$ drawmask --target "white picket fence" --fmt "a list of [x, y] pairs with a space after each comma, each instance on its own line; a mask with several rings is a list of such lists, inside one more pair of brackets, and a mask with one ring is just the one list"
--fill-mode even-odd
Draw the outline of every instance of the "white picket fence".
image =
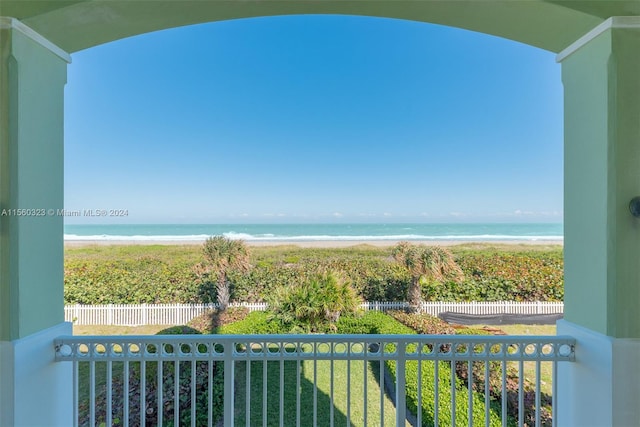
[[[217, 304], [155, 304], [121, 305], [112, 304], [104, 305], [77, 305], [65, 305], [65, 320], [78, 325], [116, 325], [127, 326], [150, 325], [178, 325], [185, 324], [194, 318], [210, 310], [217, 308]], [[423, 311], [436, 317], [443, 312], [452, 312], [477, 315], [490, 314], [548, 314], [563, 313], [564, 306], [562, 302], [523, 302], [502, 301], [498, 302], [423, 302]], [[362, 309], [383, 311], [403, 308], [407, 306], [407, 302], [367, 302], [362, 304]], [[231, 306], [245, 306], [251, 311], [265, 311], [267, 303], [232, 303]]]

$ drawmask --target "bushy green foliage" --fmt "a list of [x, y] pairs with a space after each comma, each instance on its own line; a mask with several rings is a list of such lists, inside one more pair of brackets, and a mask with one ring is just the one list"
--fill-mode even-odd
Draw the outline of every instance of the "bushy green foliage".
[[[195, 266], [199, 279], [203, 281], [204, 288], [210, 293], [215, 292], [219, 309], [225, 311], [229, 304], [231, 295], [231, 284], [228, 278], [230, 273], [244, 274], [250, 270], [250, 256], [249, 249], [242, 240], [234, 240], [221, 236], [215, 236], [207, 239], [203, 245], [202, 250], [204, 260]], [[215, 291], [211, 287], [212, 281], [215, 286]]]
[[[172, 420], [175, 409], [174, 395], [176, 390], [175, 382], [179, 381], [178, 389], [180, 393], [179, 406], [179, 425], [191, 425], [191, 388], [195, 386], [196, 400], [195, 404], [196, 412], [195, 425], [206, 424], [208, 419], [209, 391], [208, 384], [210, 375], [213, 375], [212, 382], [213, 386], [211, 399], [214, 425], [223, 416], [224, 376], [224, 367], [222, 362], [213, 362], [211, 372], [207, 361], [196, 361], [194, 365], [188, 361], [180, 361], [179, 366], [179, 378], [176, 378], [176, 366], [174, 362], [162, 362], [163, 385], [163, 418], [170, 421], [168, 425], [172, 425]], [[157, 401], [157, 362], [147, 363], [146, 379], [147, 389], [147, 401]], [[157, 335], [170, 334], [200, 334], [199, 330], [183, 325], [161, 330]], [[148, 415], [147, 422], [152, 424], [158, 422], [157, 410]], [[139, 370], [137, 379], [133, 374], [135, 383], [139, 382]], [[185, 345], [182, 351], [189, 351], [189, 347]], [[192, 381], [192, 377], [196, 379], [194, 384]], [[205, 347], [199, 351], [206, 351]], [[192, 369], [196, 369], [193, 376]]]
[[267, 264], [257, 265], [257, 266], [246, 275], [230, 274], [229, 280], [233, 283], [231, 298], [236, 301], [255, 302], [263, 302], [270, 293], [280, 286], [290, 286], [305, 280], [311, 273], [294, 266], [284, 266]]
[[178, 326], [174, 326], [163, 329], [156, 333], [156, 335], [180, 335], [197, 334], [201, 334], [201, 331], [198, 330], [187, 325], [180, 325]]
[[174, 262], [149, 256], [128, 259], [90, 260], [75, 259], [71, 260], [65, 260], [64, 293], [65, 304], [123, 304], [146, 303], [197, 302], [202, 301], [201, 290], [197, 282], [197, 277], [193, 270], [193, 264], [178, 261]]
[[[458, 257], [458, 262], [467, 277], [467, 292], [462, 288], [449, 288], [449, 292], [462, 292], [463, 298], [469, 300], [476, 300], [557, 301], [561, 301], [564, 296], [563, 260], [561, 251], [551, 252], [532, 252], [510, 253], [491, 252], [465, 253]], [[442, 297], [450, 293], [444, 291]]]
[[[451, 413], [451, 364], [447, 362], [438, 362], [439, 383], [435, 384], [435, 361], [421, 361], [421, 388], [418, 387], [418, 361], [409, 361], [405, 364], [407, 408], [416, 415], [418, 406], [418, 393], [421, 393], [423, 425], [428, 426], [434, 425], [435, 411], [435, 393], [438, 388], [439, 426], [452, 426]], [[338, 324], [338, 333], [397, 334], [415, 334], [414, 330], [385, 314], [380, 312], [370, 311], [363, 315], [341, 318]], [[468, 426], [468, 391], [461, 380], [456, 377], [455, 381], [456, 393], [455, 399], [456, 419], [455, 426]], [[485, 425], [484, 397], [476, 392], [472, 392], [473, 406], [472, 416], [474, 425]], [[502, 424], [496, 404], [490, 411], [489, 426], [496, 427]], [[387, 361], [385, 366], [395, 379], [397, 370], [397, 362]], [[414, 343], [407, 348], [408, 352], [416, 351], [416, 347]], [[385, 351], [393, 351], [393, 348], [386, 348]]]
[[[519, 413], [519, 379], [518, 370], [513, 366], [507, 365], [505, 378], [507, 413], [511, 420], [517, 420]], [[523, 388], [523, 398], [525, 403], [523, 410], [524, 426], [534, 425], [536, 418], [536, 386], [525, 377]], [[489, 364], [489, 387], [492, 399], [501, 402], [502, 398], [502, 375], [503, 367], [501, 362], [492, 360]], [[540, 414], [542, 426], [552, 426], [552, 397], [543, 391], [540, 395]], [[473, 389], [481, 392], [485, 389], [486, 371], [484, 362], [473, 362], [472, 367]], [[456, 375], [463, 383], [467, 388], [469, 375], [468, 362], [456, 361]], [[455, 331], [459, 335], [492, 335], [489, 331], [472, 328], [462, 328]], [[493, 351], [498, 351], [497, 346]]]
[[[371, 301], [384, 301], [405, 300], [410, 277], [407, 272], [385, 258], [374, 259], [349, 257], [345, 251], [332, 257], [310, 258], [300, 258], [297, 263], [293, 263], [257, 261], [253, 269], [247, 275], [231, 274], [229, 278], [232, 283], [232, 299], [239, 301], [256, 302], [263, 301], [276, 287], [294, 285], [315, 276], [319, 270], [340, 272], [351, 284], [353, 288], [363, 299]], [[307, 249], [298, 249], [302, 252]], [[339, 257], [345, 254], [345, 258]]]
[[291, 285], [279, 286], [270, 293], [267, 299], [269, 306], [269, 318], [280, 323], [283, 329], [287, 331], [314, 332], [326, 331], [331, 329], [342, 313], [354, 313], [361, 302], [349, 283], [335, 273], [329, 272], [317, 274], [299, 283]]
[[204, 334], [216, 333], [220, 327], [245, 319], [249, 314], [249, 310], [245, 307], [231, 307], [224, 310], [211, 310], [201, 315], [194, 318], [187, 325]]
[[[436, 317], [427, 314], [407, 313], [400, 311], [391, 311], [386, 313], [419, 334], [431, 334], [435, 335], [444, 334], [469, 335], [492, 335], [488, 332], [483, 330], [471, 328], [462, 328], [457, 330], [453, 328], [447, 323]], [[473, 386], [474, 390], [484, 393], [484, 389], [485, 375], [484, 362], [475, 362], [472, 364], [473, 380]], [[500, 362], [491, 362], [490, 379], [490, 385], [492, 390], [498, 390], [500, 386], [501, 370], [501, 366]], [[461, 381], [466, 388], [469, 375], [468, 363], [461, 361], [455, 363], [457, 376]], [[441, 348], [442, 351], [449, 351], [451, 346], [446, 345]], [[459, 347], [458, 350], [464, 353], [465, 347]], [[494, 394], [494, 398], [499, 399], [499, 395]]]
[[415, 332], [410, 328], [402, 324], [384, 313], [376, 311], [369, 311], [362, 313], [358, 313], [348, 316], [343, 316], [338, 320], [336, 332], [342, 334], [414, 334]]
[[260, 334], [278, 334], [283, 332], [281, 326], [278, 322], [269, 321], [267, 312], [257, 311], [250, 313], [242, 320], [219, 327], [214, 333], [237, 335]]
[[[436, 406], [435, 400], [436, 388], [438, 389], [438, 421], [440, 426], [450, 426], [454, 425], [451, 418], [451, 389], [450, 364], [446, 362], [438, 362], [439, 382], [435, 383], [435, 361], [422, 362], [421, 371], [421, 387], [418, 389], [418, 361], [408, 361], [406, 365], [406, 378], [407, 406], [410, 411], [416, 413], [419, 392], [422, 398], [422, 426], [434, 426]], [[455, 399], [455, 427], [465, 427], [469, 425], [468, 414], [469, 403], [468, 398], [468, 391], [456, 376], [455, 381], [456, 392]], [[472, 412], [472, 424], [485, 426], [484, 398], [478, 393], [472, 392], [473, 407]], [[497, 402], [492, 402], [489, 418], [489, 426], [497, 427], [502, 425]], [[394, 377], [396, 374], [396, 364], [388, 362], [387, 366]], [[409, 351], [416, 350], [412, 348], [408, 348]]]
[[457, 332], [448, 323], [436, 317], [427, 314], [419, 313], [408, 313], [401, 311], [389, 311], [387, 314], [420, 334], [454, 334]]
[[[202, 262], [201, 247], [145, 246], [102, 246], [77, 249], [66, 249], [65, 254], [65, 302], [87, 304], [117, 304], [203, 302], [216, 302], [215, 284], [198, 273], [196, 265]], [[232, 301], [261, 302], [279, 286], [296, 284], [313, 276], [319, 269], [340, 272], [363, 299], [370, 301], [406, 301], [411, 278], [409, 272], [393, 261], [390, 249], [366, 247], [328, 249], [287, 247], [262, 248], [256, 247], [251, 250], [250, 263], [254, 266], [248, 273], [229, 271], [228, 276]], [[422, 294], [431, 300], [462, 301], [536, 300], [555, 301], [563, 300], [563, 259], [561, 250], [530, 251], [484, 250], [457, 250], [453, 247], [452, 251], [465, 276], [465, 280], [459, 283], [448, 281], [437, 283], [422, 281]]]
[[[191, 393], [194, 386], [196, 395], [195, 408], [195, 425], [206, 425], [208, 421], [209, 389], [209, 379], [211, 374], [213, 384], [211, 400], [214, 426], [223, 416], [224, 374], [222, 361], [213, 362], [211, 371], [207, 361], [197, 361], [193, 364], [189, 361], [145, 361], [145, 402], [141, 401], [141, 378], [142, 372], [140, 362], [130, 362], [128, 379], [129, 397], [128, 413], [124, 413], [124, 382], [126, 377], [122, 373], [122, 362], [113, 362], [112, 394], [111, 403], [114, 412], [127, 417], [130, 425], [139, 425], [140, 411], [145, 411], [147, 425], [158, 425], [159, 417], [158, 410], [158, 371], [160, 362], [162, 370], [162, 401], [161, 408], [164, 420], [163, 425], [173, 426], [175, 406], [176, 379], [179, 383], [179, 425], [191, 425]], [[95, 408], [97, 425], [105, 425], [107, 406], [107, 395], [105, 385], [100, 385], [96, 394]], [[79, 404], [79, 426], [90, 426], [90, 402], [86, 394], [81, 394]], [[187, 326], [182, 325], [168, 328], [158, 332], [158, 335], [175, 335], [200, 334], [200, 332]], [[80, 362], [79, 367], [80, 377], [87, 379], [89, 362]], [[96, 362], [96, 369], [99, 377], [106, 368], [106, 362]], [[112, 422], [112, 426], [123, 425], [123, 419], [116, 415]], [[152, 353], [157, 352], [157, 347], [152, 346], [146, 350]], [[176, 378], [176, 363], [179, 363], [179, 378]], [[182, 351], [189, 351], [189, 347], [185, 345]], [[194, 376], [195, 382], [192, 382], [192, 372], [195, 368]], [[174, 351], [169, 345], [167, 351]]]
[[436, 286], [445, 280], [449, 280], [455, 283], [460, 283], [464, 276], [462, 271], [456, 262], [452, 253], [448, 249], [438, 246], [431, 246], [411, 244], [408, 242], [401, 242], [392, 248], [391, 252], [394, 259], [397, 262], [407, 270], [411, 277], [411, 283], [408, 290], [407, 297], [408, 305], [411, 312], [418, 313], [423, 299], [423, 292], [424, 290], [421, 286], [422, 282]]

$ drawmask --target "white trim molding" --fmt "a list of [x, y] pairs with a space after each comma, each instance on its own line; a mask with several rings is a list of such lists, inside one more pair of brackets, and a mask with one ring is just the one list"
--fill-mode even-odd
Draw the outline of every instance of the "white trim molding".
[[34, 30], [15, 18], [0, 16], [0, 29], [13, 29], [21, 33], [56, 55], [68, 63], [72, 62], [71, 55]]
[[569, 56], [598, 36], [609, 29], [624, 28], [640, 28], [640, 16], [618, 16], [616, 17], [610, 17], [581, 37], [562, 51], [556, 55], [556, 62], [560, 63]]
[[559, 320], [557, 324], [557, 333], [572, 336], [576, 341], [574, 363], [558, 365], [558, 396], [554, 395], [554, 418], [557, 414], [557, 426], [567, 427], [639, 426], [640, 408], [637, 401], [640, 393], [640, 372], [637, 367], [640, 356], [640, 339], [625, 339], [612, 337], [601, 334], [565, 320]]
[[55, 351], [54, 340], [60, 336], [72, 334], [71, 323], [62, 323], [15, 341], [0, 341], [0, 427], [55, 426], [73, 426], [73, 391], [72, 387], [73, 375], [71, 367], [55, 362]]

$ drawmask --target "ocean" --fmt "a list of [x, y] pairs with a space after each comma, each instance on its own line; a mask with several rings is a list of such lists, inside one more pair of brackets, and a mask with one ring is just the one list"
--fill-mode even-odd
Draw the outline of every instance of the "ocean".
[[396, 241], [400, 240], [415, 241], [476, 241], [480, 242], [501, 241], [533, 241], [544, 240], [563, 241], [563, 225], [550, 223], [532, 223], [528, 224], [512, 223], [505, 224], [491, 223], [417, 224], [361, 224], [174, 224], [143, 224], [65, 225], [64, 229], [66, 241], [202, 241], [211, 236], [222, 235], [232, 239], [240, 239], [250, 242], [277, 242], [340, 241], [362, 240], [371, 241]]

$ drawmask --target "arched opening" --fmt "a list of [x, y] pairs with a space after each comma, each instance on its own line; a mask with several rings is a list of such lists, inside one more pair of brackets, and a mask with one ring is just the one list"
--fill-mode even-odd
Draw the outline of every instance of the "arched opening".
[[[629, 200], [637, 196], [638, 116], [640, 110], [637, 59], [640, 6], [639, 2], [471, 1], [447, 2], [202, 2], [115, 2], [81, 1], [39, 2], [5, 1], [0, 19], [1, 87], [0, 130], [0, 193], [7, 209], [36, 208], [63, 209], [63, 92], [68, 54], [125, 37], [183, 25], [248, 17], [294, 14], [352, 14], [410, 19], [461, 27], [516, 40], [561, 54], [565, 92], [565, 261], [567, 320], [562, 329], [577, 338], [581, 355], [577, 363], [560, 374], [566, 405], [560, 407], [562, 425], [633, 425], [638, 418], [637, 397], [638, 379], [631, 368], [640, 353], [640, 324], [637, 317], [640, 269], [635, 256], [640, 248], [637, 224], [629, 212]], [[72, 374], [52, 361], [46, 354], [54, 339], [67, 331], [62, 320], [62, 218], [11, 217], [0, 223], [0, 364], [0, 383], [0, 423], [8, 425], [43, 424], [43, 416], [68, 424], [69, 415], [64, 408], [72, 400], [69, 393], [59, 393], [59, 385]], [[584, 412], [584, 407], [601, 407], [599, 414]], [[32, 411], [32, 401], [40, 402], [41, 411]], [[17, 361], [29, 361], [28, 370]]]
[[[544, 208], [499, 205], [501, 199], [513, 203], [532, 203], [538, 186], [540, 192], [555, 191], [556, 211], [561, 211], [561, 113], [535, 103], [552, 104], [542, 92], [552, 83], [533, 84], [541, 74], [550, 74], [557, 67], [550, 53], [445, 28], [425, 28], [429, 24], [349, 17], [288, 17], [254, 19], [172, 31], [125, 45], [125, 40], [93, 49], [106, 64], [83, 62], [76, 53], [67, 90], [68, 121], [65, 154], [79, 159], [66, 164], [66, 199], [70, 210], [85, 210], [91, 206], [122, 207], [143, 221], [150, 221], [140, 210], [147, 207], [145, 214], [179, 215], [192, 222], [379, 222], [478, 221], [549, 220]], [[547, 137], [549, 124], [535, 116], [536, 111], [550, 116], [556, 125], [554, 137]], [[555, 106], [560, 111], [559, 76], [556, 71]], [[179, 61], [165, 53], [185, 46]], [[173, 223], [181, 217], [161, 216], [149, 219]], [[73, 104], [70, 92], [87, 100], [84, 105]], [[90, 152], [90, 157], [82, 159], [77, 152]], [[220, 26], [233, 27], [226, 31], [214, 32]], [[556, 184], [542, 182], [555, 175]], [[74, 86], [74, 79], [91, 80]], [[75, 74], [75, 67], [91, 71]], [[545, 57], [545, 67], [535, 67]], [[96, 218], [83, 218], [93, 224]]]

